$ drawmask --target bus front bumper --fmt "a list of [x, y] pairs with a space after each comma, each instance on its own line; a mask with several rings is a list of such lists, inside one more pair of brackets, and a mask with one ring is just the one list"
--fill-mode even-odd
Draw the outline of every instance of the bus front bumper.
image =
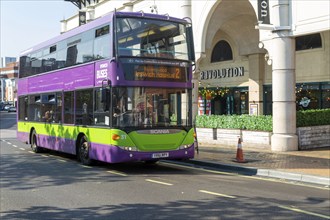
[[119, 148], [121, 147], [114, 146], [95, 144], [92, 143], [90, 150], [89, 155], [91, 159], [97, 160], [109, 163], [131, 162], [134, 161], [150, 161], [164, 159], [170, 160], [181, 159], [189, 159], [194, 158], [194, 147], [193, 143], [189, 148], [171, 151], [147, 152], [129, 151]]

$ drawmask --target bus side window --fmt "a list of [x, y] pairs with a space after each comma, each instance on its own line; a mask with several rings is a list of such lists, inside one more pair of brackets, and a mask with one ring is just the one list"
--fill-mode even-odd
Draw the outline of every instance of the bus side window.
[[41, 99], [40, 95], [30, 95], [28, 99], [28, 120], [33, 121], [40, 121], [41, 116], [40, 109]]
[[54, 112], [55, 113], [54, 116], [54, 122], [57, 123], [61, 123], [62, 121], [62, 93], [57, 93], [56, 96], [56, 102]]
[[82, 125], [90, 125], [92, 124], [93, 116], [93, 89], [86, 89], [88, 90], [84, 90], [76, 91], [76, 99], [75, 120], [75, 124]]
[[69, 124], [74, 124], [74, 113], [73, 115], [74, 107], [74, 93], [71, 91], [67, 92], [64, 92], [64, 123]]
[[56, 98], [55, 94], [42, 94], [41, 97], [41, 111], [42, 121], [45, 122], [54, 122], [54, 118], [56, 109], [55, 106], [56, 102]]
[[109, 24], [95, 30], [94, 49], [94, 59], [101, 59], [110, 57], [111, 51], [110, 34], [110, 26]]
[[[97, 125], [104, 125], [109, 126], [110, 124], [109, 109], [110, 99], [109, 95], [105, 94], [105, 96], [106, 97], [102, 97], [102, 92], [106, 92], [104, 88], [100, 88], [95, 90], [95, 94], [94, 119], [94, 124]], [[106, 99], [104, 100], [102, 100], [102, 98]]]
[[75, 64], [76, 64], [78, 51], [77, 49], [77, 45], [74, 45], [70, 47], [67, 50], [66, 65], [67, 66], [71, 66]]
[[27, 120], [28, 118], [27, 112], [28, 108], [28, 97], [26, 96], [22, 96], [24, 97], [19, 97], [19, 107], [18, 111], [19, 116], [19, 120]]
[[31, 66], [30, 55], [25, 55], [27, 56], [23, 56], [20, 58], [19, 65], [20, 65], [19, 78], [26, 77], [28, 77], [31, 73]]

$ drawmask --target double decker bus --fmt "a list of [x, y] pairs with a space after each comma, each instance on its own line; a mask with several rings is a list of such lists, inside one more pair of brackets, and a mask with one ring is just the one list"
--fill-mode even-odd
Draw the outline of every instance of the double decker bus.
[[17, 135], [18, 139], [29, 144], [34, 152], [50, 149], [75, 155], [82, 164], [89, 165], [95, 160], [110, 163], [137, 161], [155, 162], [160, 159], [186, 159], [194, 157], [194, 133], [192, 115], [192, 66], [194, 62], [193, 40], [191, 22], [163, 15], [140, 13], [112, 12], [100, 18], [38, 45], [21, 53], [18, 86], [18, 118]]

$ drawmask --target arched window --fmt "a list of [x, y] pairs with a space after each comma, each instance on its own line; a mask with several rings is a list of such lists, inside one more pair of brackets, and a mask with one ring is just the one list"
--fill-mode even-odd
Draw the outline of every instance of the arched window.
[[219, 62], [224, 61], [231, 60], [233, 59], [232, 50], [228, 42], [224, 40], [222, 40], [218, 42], [213, 49], [211, 59], [211, 63], [215, 62]]
[[319, 33], [315, 34], [314, 34], [302, 36], [296, 37], [296, 51], [312, 49], [317, 48], [322, 48], [322, 42], [321, 37]]

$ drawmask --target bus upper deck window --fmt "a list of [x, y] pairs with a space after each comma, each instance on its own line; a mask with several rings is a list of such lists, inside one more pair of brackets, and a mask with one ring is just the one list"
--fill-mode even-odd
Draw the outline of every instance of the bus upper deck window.
[[51, 46], [49, 50], [49, 53], [52, 53], [56, 51], [56, 45], [52, 46]]
[[107, 25], [98, 29], [96, 29], [95, 34], [95, 38], [105, 35], [109, 33], [109, 25]]

